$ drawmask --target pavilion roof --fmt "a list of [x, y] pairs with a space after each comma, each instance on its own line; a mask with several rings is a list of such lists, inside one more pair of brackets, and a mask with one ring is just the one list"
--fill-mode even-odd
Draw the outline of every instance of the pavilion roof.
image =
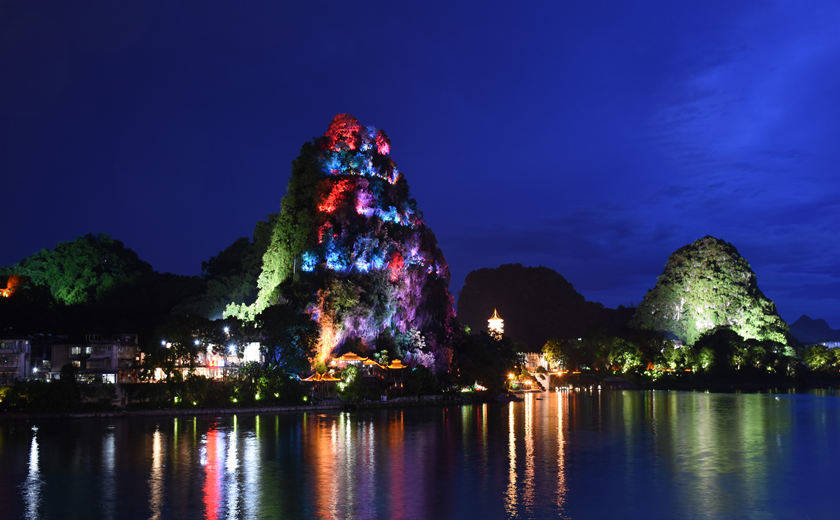
[[353, 362], [364, 361], [369, 358], [362, 357], [352, 352], [347, 352], [338, 357], [333, 359], [334, 362]]
[[340, 381], [340, 379], [326, 374], [320, 374], [316, 372], [306, 378], [302, 379], [302, 381], [311, 382], [325, 382]]

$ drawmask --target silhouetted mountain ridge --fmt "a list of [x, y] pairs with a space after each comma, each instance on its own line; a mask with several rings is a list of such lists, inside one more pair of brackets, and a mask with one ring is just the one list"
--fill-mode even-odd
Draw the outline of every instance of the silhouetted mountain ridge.
[[629, 319], [634, 309], [627, 308], [609, 309], [599, 303], [589, 302], [560, 274], [547, 267], [527, 267], [517, 263], [501, 265], [497, 268], [481, 268], [468, 273], [458, 299], [458, 317], [461, 323], [475, 330], [486, 330], [488, 319], [496, 308], [504, 319], [505, 335], [519, 344], [520, 348], [530, 351], [538, 351], [549, 338], [569, 338], [587, 335], [595, 328], [606, 330], [621, 328]]
[[833, 341], [840, 341], [840, 329], [832, 329], [828, 323], [823, 319], [813, 319], [806, 315], [803, 315], [791, 324], [791, 334], [800, 342], [806, 344]]

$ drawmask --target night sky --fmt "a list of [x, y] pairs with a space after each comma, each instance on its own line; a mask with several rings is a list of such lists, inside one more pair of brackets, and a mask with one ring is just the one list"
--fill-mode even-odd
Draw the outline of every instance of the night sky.
[[256, 221], [279, 209], [292, 162], [304, 141], [323, 133], [335, 113], [348, 112], [390, 134], [393, 154], [451, 265], [455, 293], [470, 270], [510, 262], [554, 267], [589, 299], [611, 305], [639, 303], [673, 250], [709, 233], [732, 242], [758, 274], [760, 286], [789, 322], [805, 312], [840, 328], [840, 177], [840, 5], [798, 2], [733, 7], [731, 0], [688, 9], [679, 1], [639, 6], [583, 1], [579, 6], [511, 2], [450, 5], [360, 2], [277, 2], [212, 5], [206, 2], [114, 2], [91, 8], [96, 2], [29, 2], [0, 2], [0, 166], [2, 185], [0, 265], [13, 263], [41, 248], [91, 232], [105, 232], [121, 240], [159, 270], [197, 275], [201, 262], [252, 230]]

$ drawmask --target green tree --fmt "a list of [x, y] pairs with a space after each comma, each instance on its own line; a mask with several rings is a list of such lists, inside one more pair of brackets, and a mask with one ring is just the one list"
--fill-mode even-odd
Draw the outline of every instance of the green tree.
[[836, 359], [831, 350], [827, 347], [823, 345], [814, 345], [806, 348], [803, 355], [803, 362], [813, 371], [827, 371], [835, 367]]
[[149, 264], [140, 260], [135, 252], [124, 247], [123, 243], [113, 239], [105, 234], [87, 234], [73, 241], [59, 243], [51, 250], [43, 250], [4, 270], [5, 274], [14, 273], [26, 276], [35, 284], [47, 287], [57, 301], [69, 305], [99, 301], [107, 294], [116, 288], [134, 283], [154, 273]]
[[632, 342], [621, 338], [613, 338], [608, 356], [608, 362], [610, 366], [618, 366], [621, 372], [625, 373], [637, 371], [643, 368], [643, 355], [639, 346]]
[[565, 354], [565, 340], [556, 339], [550, 339], [542, 346], [542, 353], [550, 365], [558, 364], [566, 368], [568, 360]]
[[364, 396], [365, 390], [360, 372], [357, 367], [350, 365], [344, 369], [341, 375], [341, 381], [338, 385], [340, 396], [344, 399], [350, 401], [358, 401]]
[[692, 347], [697, 354], [697, 368], [707, 371], [721, 374], [731, 372], [739, 367], [740, 359], [738, 353], [744, 348], [745, 340], [731, 329], [724, 327], [719, 327], [702, 335]]
[[310, 361], [314, 356], [318, 338], [318, 331], [317, 324], [308, 316], [290, 304], [271, 305], [257, 316], [256, 322], [261, 332], [263, 349], [267, 363], [273, 364], [290, 373], [301, 374], [308, 371], [310, 367]]
[[280, 285], [294, 275], [299, 267], [296, 263], [304, 251], [314, 243], [315, 235], [315, 209], [318, 186], [322, 173], [318, 160], [320, 150], [315, 143], [307, 142], [301, 149], [300, 155], [293, 162], [291, 176], [287, 191], [281, 202], [281, 213], [274, 223], [270, 241], [263, 256], [262, 269], [258, 279], [259, 292], [256, 303], [256, 314], [270, 305], [279, 303], [279, 291]]

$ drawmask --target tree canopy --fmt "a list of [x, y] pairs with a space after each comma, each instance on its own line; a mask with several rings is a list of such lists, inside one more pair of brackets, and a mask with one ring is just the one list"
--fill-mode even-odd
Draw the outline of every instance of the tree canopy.
[[88, 234], [72, 241], [59, 243], [51, 250], [45, 249], [3, 270], [7, 275], [12, 273], [27, 276], [34, 284], [46, 287], [57, 301], [69, 305], [96, 302], [116, 288], [128, 285], [153, 273], [152, 267], [140, 259], [134, 251], [124, 247], [123, 243], [104, 234]]
[[787, 343], [790, 329], [777, 313], [775, 304], [762, 293], [757, 284], [757, 276], [732, 244], [711, 236], [706, 236], [678, 250], [671, 255], [654, 288], [649, 291], [635, 313], [632, 323], [642, 328], [668, 332], [692, 345], [704, 332], [723, 326], [730, 328], [744, 338]]

